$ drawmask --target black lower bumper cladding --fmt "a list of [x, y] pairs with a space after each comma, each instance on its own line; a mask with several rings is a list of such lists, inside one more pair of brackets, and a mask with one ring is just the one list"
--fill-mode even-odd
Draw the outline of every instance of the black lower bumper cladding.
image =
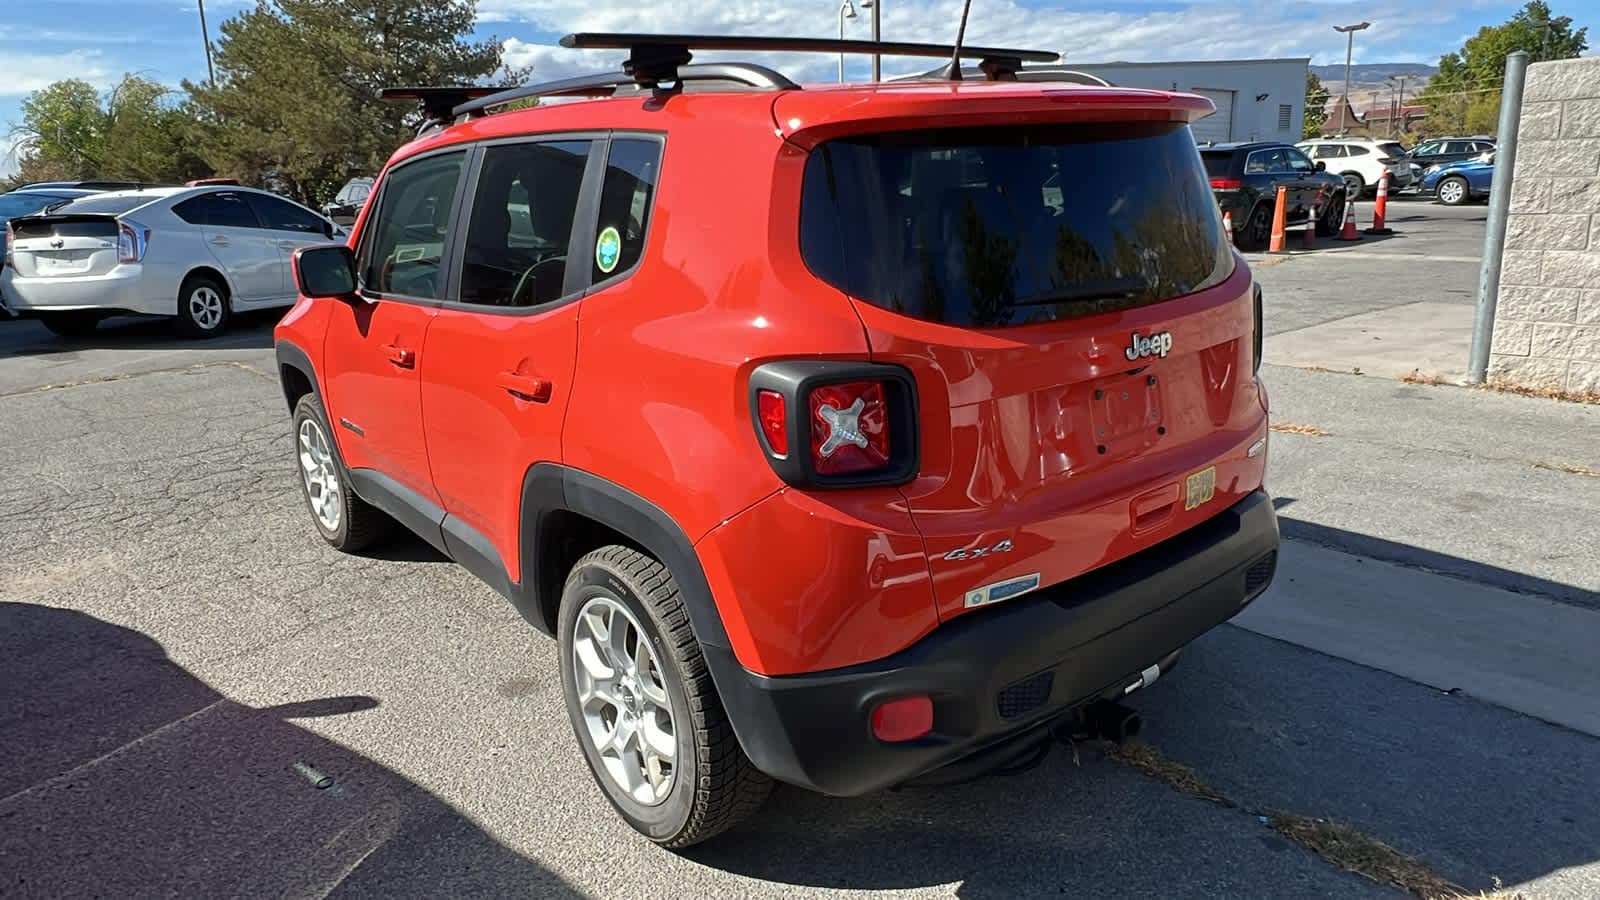
[[[730, 649], [706, 646], [705, 654], [741, 744], [756, 766], [779, 780], [830, 795], [854, 796], [901, 784], [1037, 729], [1098, 698], [1120, 696], [1150, 666], [1167, 660], [1191, 641], [1227, 620], [1267, 589], [1275, 575], [1279, 535], [1275, 511], [1266, 491], [1257, 491], [1209, 520], [1131, 557], [1019, 600], [961, 616], [906, 650], [872, 663], [807, 675], [770, 677], [752, 673], [739, 664]], [[871, 731], [871, 711], [881, 702], [914, 695], [930, 695], [934, 708], [932, 734], [895, 745], [878, 740]]]

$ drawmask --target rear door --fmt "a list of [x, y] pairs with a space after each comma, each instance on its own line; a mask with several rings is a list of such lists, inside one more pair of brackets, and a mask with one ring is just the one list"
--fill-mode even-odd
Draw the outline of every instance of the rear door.
[[[530, 466], [561, 461], [561, 429], [575, 376], [580, 298], [589, 284], [623, 274], [617, 257], [598, 269], [594, 198], [605, 160], [606, 140], [595, 135], [555, 135], [489, 145], [484, 149], [465, 221], [460, 281], [429, 331], [422, 375], [422, 402], [433, 478], [448, 516], [443, 533], [453, 555], [492, 584], [519, 580], [520, 487]], [[600, 204], [600, 218], [625, 238], [627, 209], [612, 202], [620, 178], [648, 192], [655, 175], [632, 164], [645, 151], [653, 168], [658, 143], [617, 139], [611, 145], [610, 190]], [[649, 177], [646, 183], [634, 177], [635, 170]]]
[[[902, 490], [925, 541], [941, 617], [957, 616], [982, 603], [996, 585], [1050, 585], [1134, 552], [1226, 508], [1256, 482], [1246, 447], [1266, 431], [1253, 369], [1249, 270], [1235, 267], [1195, 145], [1182, 125], [1140, 123], [1123, 125], [1004, 127], [965, 132], [928, 131], [830, 141], [811, 153], [801, 202], [802, 253], [811, 272], [850, 295], [866, 327], [873, 360], [909, 368], [918, 390], [921, 473]], [[1044, 196], [1043, 186], [1054, 171], [1072, 172], [1057, 212]]]
[[245, 196], [272, 242], [279, 249], [281, 280], [277, 294], [278, 298], [292, 298], [295, 293], [291, 264], [294, 250], [299, 247], [329, 242], [327, 222], [309, 210], [282, 199], [259, 193], [247, 192]]
[[265, 230], [243, 193], [235, 191], [207, 191], [173, 205], [174, 214], [201, 231], [203, 241], [210, 255], [229, 280], [236, 303], [247, 306], [280, 296], [284, 286], [281, 253], [269, 232]]

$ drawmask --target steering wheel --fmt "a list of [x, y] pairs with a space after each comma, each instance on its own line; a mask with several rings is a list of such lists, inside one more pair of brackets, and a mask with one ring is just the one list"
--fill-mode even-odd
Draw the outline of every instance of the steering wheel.
[[[538, 298], [532, 295], [537, 289], [538, 276], [541, 269], [552, 266], [556, 267], [558, 271], [564, 271], [567, 257], [563, 255], [545, 258], [526, 269], [520, 278], [510, 298], [510, 306], [529, 306], [534, 305]], [[525, 288], [529, 289], [530, 297], [527, 303], [522, 302], [522, 298]]]

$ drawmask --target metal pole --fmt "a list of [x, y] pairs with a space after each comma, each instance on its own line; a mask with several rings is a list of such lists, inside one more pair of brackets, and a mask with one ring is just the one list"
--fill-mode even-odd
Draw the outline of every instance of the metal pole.
[[[872, 41], [876, 43], [881, 41], [881, 7], [883, 0], [873, 0], [871, 5], [872, 11]], [[881, 55], [873, 54], [871, 60], [871, 81], [876, 82], [881, 81]]]
[[1396, 135], [1398, 137], [1407, 133], [1407, 129], [1404, 114], [1404, 83], [1407, 76], [1401, 75], [1399, 78], [1399, 97], [1397, 107], [1397, 115], [1402, 120]]
[[1519, 125], [1528, 55], [1525, 51], [1517, 50], [1508, 55], [1501, 100], [1495, 161], [1498, 177], [1492, 178], [1483, 257], [1480, 269], [1475, 318], [1471, 345], [1467, 384], [1481, 384], [1486, 380], [1501, 275], [1508, 209], [1517, 151]]
[[1347, 36], [1347, 57], [1345, 69], [1344, 90], [1344, 105], [1341, 110], [1341, 130], [1348, 130], [1347, 117], [1350, 111], [1350, 97], [1351, 63], [1353, 44], [1353, 31], [1348, 31]]
[[[847, 7], [845, 4], [841, 4], [839, 11], [839, 39], [842, 43], [844, 37], [845, 15]], [[839, 55], [838, 70], [838, 79], [841, 84], [845, 79], [845, 55], [842, 51]]]
[[203, 0], [198, 0], [199, 14], [208, 71], [208, 83], [211, 88], [215, 89], [215, 82], [211, 48], [209, 42], [209, 35], [205, 17], [204, 4]]

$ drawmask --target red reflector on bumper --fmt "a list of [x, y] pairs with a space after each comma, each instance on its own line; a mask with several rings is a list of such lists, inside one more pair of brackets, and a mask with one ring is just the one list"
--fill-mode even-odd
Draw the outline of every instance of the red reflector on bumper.
[[875, 737], [886, 742], [900, 742], [913, 740], [931, 733], [933, 721], [933, 710], [931, 699], [926, 696], [916, 696], [889, 701], [876, 707], [872, 714], [872, 726]]

